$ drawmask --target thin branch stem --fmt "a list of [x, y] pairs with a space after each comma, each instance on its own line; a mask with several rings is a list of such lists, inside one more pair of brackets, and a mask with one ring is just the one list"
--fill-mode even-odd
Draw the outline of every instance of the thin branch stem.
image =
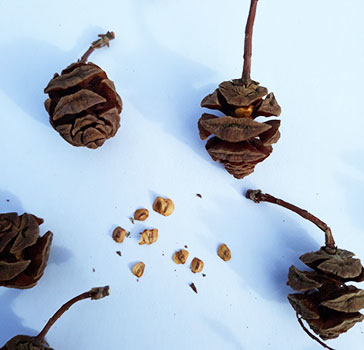
[[246, 193], [246, 198], [250, 199], [257, 203], [263, 201], [268, 202], [279, 205], [292, 211], [296, 213], [302, 217], [310, 221], [318, 227], [325, 232], [325, 246], [332, 249], [336, 249], [334, 239], [331, 230], [327, 225], [327, 224], [322, 221], [307, 211], [289, 203], [275, 197], [269, 194], [264, 194], [259, 190], [248, 190]]
[[319, 344], [325, 348], [329, 349], [330, 350], [335, 350], [327, 345], [323, 342], [317, 337], [308, 330], [305, 326], [300, 316], [299, 316], [297, 312], [296, 314], [298, 321], [302, 328], [305, 332], [308, 335], [314, 340], [319, 343]]
[[246, 85], [251, 81], [250, 75], [251, 73], [251, 65], [252, 47], [252, 43], [253, 29], [257, 6], [258, 0], [251, 0], [251, 3], [245, 31], [244, 54], [244, 60], [242, 78], [243, 83]]
[[86, 63], [86, 62], [95, 49], [97, 49], [101, 48], [105, 46], [109, 47], [109, 41], [114, 39], [115, 37], [114, 31], [113, 33], [109, 31], [105, 34], [99, 34], [98, 37], [101, 38], [93, 42], [86, 52], [84, 53], [79, 61], [79, 62]]
[[99, 299], [109, 295], [109, 286], [104, 286], [106, 287], [101, 287], [93, 288], [89, 291], [81, 294], [73, 298], [67, 302], [52, 316], [44, 327], [41, 331], [35, 338], [37, 340], [41, 342], [45, 340], [44, 339], [49, 330], [53, 325], [71, 306], [79, 301], [89, 298], [93, 300]]

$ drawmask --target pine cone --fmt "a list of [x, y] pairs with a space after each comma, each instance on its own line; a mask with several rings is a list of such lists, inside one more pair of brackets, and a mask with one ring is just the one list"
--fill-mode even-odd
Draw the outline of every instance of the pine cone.
[[0, 214], [0, 286], [24, 289], [33, 287], [42, 276], [47, 263], [53, 234], [49, 230], [44, 236], [40, 237], [39, 232], [39, 225], [43, 224], [43, 219], [37, 218], [36, 216], [26, 213], [19, 216], [15, 213]]
[[49, 94], [49, 98], [45, 102], [45, 107], [50, 116], [50, 122], [54, 129], [57, 130], [66, 141], [75, 146], [84, 146], [94, 149], [102, 145], [106, 139], [113, 137], [120, 126], [120, 115], [122, 108], [122, 102], [115, 89], [114, 83], [108, 79], [106, 73], [99, 67], [92, 63], [74, 63], [62, 71], [61, 75], [55, 74], [54, 78], [50, 81], [44, 92]]
[[98, 40], [94, 41], [78, 62], [72, 64], [61, 72], [61, 76], [56, 73], [45, 89], [44, 92], [49, 94], [49, 98], [45, 101], [45, 107], [50, 116], [50, 122], [53, 127], [66, 141], [75, 146], [85, 146], [92, 149], [102, 146], [106, 139], [113, 137], [120, 126], [120, 115], [122, 108], [122, 102], [120, 97], [117, 93], [113, 82], [109, 80], [105, 72], [99, 67], [91, 62], [86, 63], [87, 59], [94, 50], [105, 46], [109, 46], [109, 41], [115, 38], [114, 33], [108, 31], [106, 34], [100, 35]]
[[24, 335], [17, 335], [6, 343], [3, 347], [0, 348], [0, 350], [53, 350], [53, 349], [49, 347], [47, 343], [43, 341], [41, 342], [34, 337], [32, 337]]
[[364, 280], [364, 269], [359, 259], [353, 258], [354, 253], [340, 249], [331, 249], [326, 246], [315, 252], [308, 253], [301, 256], [300, 260], [315, 271], [300, 271], [294, 266], [290, 267], [287, 284], [297, 291], [305, 293], [303, 294], [295, 293], [288, 296], [289, 301], [297, 313], [305, 319], [313, 331], [325, 340], [335, 338], [348, 330], [356, 324], [364, 319], [364, 315], [358, 312], [364, 307], [364, 290], [359, 289], [351, 285], [347, 286], [345, 282], [352, 281], [359, 282]]
[[279, 130], [280, 120], [270, 120], [264, 123], [255, 121], [258, 116], [263, 116], [267, 117], [280, 115], [281, 109], [276, 100], [273, 93], [269, 93], [266, 88], [251, 80], [248, 84], [244, 84], [242, 79], [222, 82], [217, 89], [202, 100], [201, 106], [223, 112], [226, 116], [220, 117], [210, 114], [204, 113], [198, 122], [198, 126], [201, 139], [204, 140], [212, 134], [217, 135], [207, 140], [206, 149], [214, 161], [220, 161], [228, 172], [238, 179], [245, 177], [254, 171], [255, 165], [269, 156], [272, 151], [272, 144], [278, 141], [280, 135]]
[[10, 339], [0, 350], [53, 350], [45, 340], [47, 334], [54, 324], [63, 314], [65, 312], [70, 309], [70, 307], [79, 301], [90, 298], [92, 300], [98, 300], [104, 298], [110, 294], [110, 286], [105, 286], [103, 287], [96, 287], [73, 298], [61, 306], [53, 316], [49, 320], [39, 334], [36, 336], [18, 335]]

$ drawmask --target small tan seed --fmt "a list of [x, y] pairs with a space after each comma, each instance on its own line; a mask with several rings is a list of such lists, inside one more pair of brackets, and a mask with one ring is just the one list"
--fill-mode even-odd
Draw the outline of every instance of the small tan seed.
[[113, 230], [112, 237], [116, 243], [121, 243], [123, 242], [125, 237], [127, 233], [125, 229], [121, 228], [120, 225]]
[[139, 262], [135, 264], [132, 269], [132, 273], [139, 278], [143, 275], [145, 267], [145, 264], [143, 262]]
[[244, 118], [251, 117], [253, 110], [253, 106], [251, 105], [248, 107], [242, 107], [236, 108], [234, 112], [236, 116], [236, 117], [240, 118]]
[[173, 261], [177, 264], [185, 264], [186, 260], [187, 261], [189, 254], [189, 252], [187, 250], [183, 249], [180, 250], [175, 252], [173, 256]]
[[149, 214], [149, 211], [147, 209], [143, 208], [144, 209], [139, 209], [135, 211], [134, 216], [134, 218], [135, 220], [144, 221], [148, 218]]
[[231, 252], [229, 248], [228, 248], [226, 244], [221, 244], [218, 249], [218, 255], [221, 259], [225, 261], [229, 261], [231, 258]]
[[158, 237], [158, 229], [147, 230], [146, 228], [141, 234], [139, 245], [143, 245], [145, 244], [149, 245], [157, 241]]
[[174, 205], [173, 200], [160, 197], [157, 197], [154, 202], [153, 205], [153, 210], [164, 216], [168, 216], [172, 214], [174, 210]]
[[196, 257], [192, 260], [190, 268], [193, 273], [198, 273], [202, 271], [204, 266], [204, 262]]

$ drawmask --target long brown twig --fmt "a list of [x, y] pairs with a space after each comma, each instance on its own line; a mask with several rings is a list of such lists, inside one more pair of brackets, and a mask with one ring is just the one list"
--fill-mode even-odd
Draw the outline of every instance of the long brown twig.
[[251, 0], [251, 3], [245, 31], [244, 52], [244, 60], [242, 78], [243, 83], [246, 85], [251, 81], [250, 75], [251, 73], [251, 65], [252, 47], [252, 43], [253, 29], [257, 6], [258, 0]]
[[268, 202], [279, 205], [288, 209], [296, 213], [302, 217], [310, 221], [318, 227], [325, 232], [325, 246], [331, 249], [336, 249], [334, 239], [331, 230], [327, 225], [327, 224], [322, 221], [307, 211], [289, 203], [275, 197], [269, 194], [264, 194], [259, 190], [248, 190], [246, 193], [246, 198], [250, 199], [257, 203], [263, 201]]
[[44, 327], [41, 331], [35, 338], [38, 342], [43, 342], [45, 337], [49, 330], [53, 325], [63, 314], [65, 312], [75, 303], [84, 299], [90, 298], [93, 300], [99, 299], [109, 295], [109, 285], [104, 287], [100, 287], [94, 288], [77, 296], [73, 298], [67, 302], [52, 316]]
[[101, 48], [105, 46], [109, 47], [109, 41], [114, 39], [115, 37], [114, 31], [113, 33], [109, 31], [105, 34], [99, 34], [98, 37], [101, 38], [93, 42], [86, 52], [84, 53], [79, 61], [80, 62], [85, 63], [88, 59], [95, 49], [97, 49]]

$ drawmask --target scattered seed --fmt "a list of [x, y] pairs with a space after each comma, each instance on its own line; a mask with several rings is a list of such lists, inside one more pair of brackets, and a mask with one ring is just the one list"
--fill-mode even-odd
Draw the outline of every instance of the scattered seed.
[[180, 250], [175, 252], [173, 256], [173, 261], [177, 264], [185, 264], [186, 260], [188, 259], [189, 253], [187, 250], [183, 249]]
[[139, 262], [135, 264], [132, 269], [132, 273], [139, 278], [140, 277], [143, 275], [145, 268], [145, 264], [143, 262]]
[[160, 214], [164, 216], [168, 216], [172, 214], [174, 210], [174, 204], [172, 200], [170, 199], [159, 197], [157, 197], [154, 202], [153, 205], [153, 210]]
[[142, 232], [141, 233], [140, 242], [139, 240], [139, 245], [143, 245], [145, 244], [149, 245], [157, 241], [158, 237], [158, 229], [147, 230], [147, 229]]
[[218, 249], [218, 255], [221, 259], [225, 261], [229, 261], [231, 258], [231, 252], [229, 248], [228, 248], [226, 244], [221, 244]]
[[149, 214], [149, 211], [147, 209], [143, 208], [144, 209], [139, 209], [135, 211], [134, 216], [134, 220], [144, 221], [148, 218]]
[[191, 271], [194, 273], [198, 273], [202, 271], [204, 266], [204, 262], [196, 257], [192, 260], [190, 267]]
[[116, 243], [122, 243], [123, 242], [126, 235], [126, 230], [118, 226], [113, 230], [112, 237]]

